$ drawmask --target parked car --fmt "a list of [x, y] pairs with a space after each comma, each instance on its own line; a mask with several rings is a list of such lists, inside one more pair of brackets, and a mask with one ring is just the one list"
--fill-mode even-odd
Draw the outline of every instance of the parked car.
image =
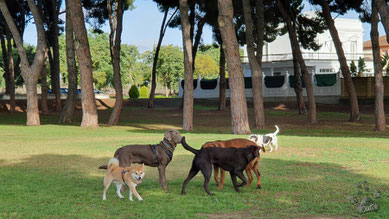
[[[68, 93], [68, 89], [66, 88], [60, 88], [60, 93], [63, 94], [67, 94]], [[50, 94], [54, 93], [51, 88], [50, 90], [49, 88], [48, 93]]]
[[[103, 92], [99, 90], [95, 89], [94, 88], [94, 93], [99, 94], [103, 94]], [[77, 94], [81, 94], [81, 89], [77, 89]]]

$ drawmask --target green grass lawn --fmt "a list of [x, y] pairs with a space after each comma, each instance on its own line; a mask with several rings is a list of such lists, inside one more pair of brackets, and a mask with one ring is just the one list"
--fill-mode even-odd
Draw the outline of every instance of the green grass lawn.
[[[102, 202], [103, 178], [106, 172], [96, 168], [107, 162], [117, 148], [123, 145], [142, 143], [146, 144], [159, 143], [166, 128], [180, 128], [182, 121], [180, 111], [175, 109], [147, 109], [134, 107], [123, 109], [119, 126], [109, 127], [103, 125], [98, 129], [79, 128], [79, 121], [69, 125], [56, 125], [57, 114], [41, 116], [42, 125], [38, 127], [25, 127], [25, 114], [19, 113], [14, 114], [0, 113], [0, 218], [126, 218], [130, 217], [149, 218], [180, 218], [193, 217], [238, 218], [308, 218], [327, 217], [346, 218], [360, 215], [356, 213], [355, 207], [348, 203], [347, 197], [357, 191], [356, 184], [365, 180], [369, 182], [371, 190], [377, 188], [382, 191], [383, 197], [377, 200], [381, 207], [380, 211], [361, 215], [370, 218], [389, 218], [389, 147], [388, 132], [378, 134], [371, 131], [371, 120], [375, 119], [370, 115], [363, 115], [363, 120], [358, 123], [347, 123], [348, 114], [325, 112], [319, 114], [319, 125], [306, 125], [302, 117], [296, 116], [294, 111], [280, 111], [270, 110], [266, 111], [267, 125], [265, 131], [254, 130], [255, 134], [273, 131], [276, 123], [281, 128], [278, 151], [262, 154], [260, 162], [260, 171], [262, 175], [262, 190], [256, 190], [255, 181], [250, 189], [242, 189], [242, 193], [235, 193], [228, 175], [223, 191], [217, 191], [215, 181], [211, 180], [210, 189], [216, 196], [207, 196], [202, 186], [204, 178], [200, 172], [187, 186], [187, 196], [180, 195], [182, 183], [189, 171], [194, 156], [179, 144], [167, 169], [167, 180], [170, 191], [162, 191], [159, 186], [157, 169], [148, 167], [142, 184], [136, 188], [145, 201], [129, 201], [127, 192], [122, 194], [127, 198], [122, 200], [117, 197], [113, 184], [107, 193], [107, 200]], [[182, 132], [189, 144], [197, 148], [207, 141], [243, 137], [230, 134], [229, 112], [219, 113], [204, 107], [197, 107], [195, 117], [195, 131], [191, 133]], [[100, 111], [100, 121], [104, 122], [109, 117], [109, 111]], [[76, 118], [80, 118], [79, 111]]]

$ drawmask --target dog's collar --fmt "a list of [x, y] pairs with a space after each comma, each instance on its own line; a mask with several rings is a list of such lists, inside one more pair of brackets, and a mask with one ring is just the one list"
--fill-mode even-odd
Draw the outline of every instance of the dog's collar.
[[162, 142], [161, 140], [161, 144], [162, 144], [168, 148], [168, 150], [173, 151], [174, 151], [175, 147], [175, 146], [170, 143], [165, 137]]
[[170, 159], [171, 160], [172, 160], [174, 149], [175, 151], [175, 146], [171, 144], [170, 143], [165, 137], [164, 140], [160, 142], [160, 144], [164, 150], [166, 154], [167, 154]]

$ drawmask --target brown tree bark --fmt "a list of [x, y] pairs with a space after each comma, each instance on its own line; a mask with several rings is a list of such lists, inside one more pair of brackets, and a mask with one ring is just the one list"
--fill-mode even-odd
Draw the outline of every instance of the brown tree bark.
[[[75, 55], [74, 40], [73, 24], [72, 20], [71, 13], [66, 13], [66, 56], [67, 60], [68, 80], [68, 94], [66, 102], [60, 116], [59, 123], [70, 123], [73, 119], [73, 115], [76, 103], [78, 97], [77, 88], [78, 83], [77, 82], [77, 71]], [[70, 12], [69, 4], [66, 0], [66, 10]]]
[[375, 4], [375, 0], [372, 0], [372, 4], [371, 27], [371, 31], [370, 33], [372, 45], [375, 77], [375, 88], [376, 92], [375, 103], [375, 130], [380, 132], [385, 131], [386, 127], [385, 115], [384, 108], [384, 89], [382, 69], [381, 62], [380, 50], [379, 45], [379, 40], [378, 23], [379, 21], [377, 8]]
[[115, 105], [110, 116], [108, 124], [111, 125], [117, 125], [123, 103], [123, 91], [121, 78], [120, 67], [120, 48], [122, 28], [123, 18], [123, 0], [118, 0], [115, 4], [115, 9], [112, 16], [111, 4], [109, 0], [108, 0], [107, 5], [109, 16], [109, 20], [111, 32], [109, 37], [110, 41], [111, 61], [113, 65], [114, 77], [114, 82], [116, 97]]
[[156, 84], [156, 69], [159, 53], [163, 37], [165, 33], [164, 30], [165, 24], [167, 17], [169, 9], [165, 9], [165, 11], [161, 26], [159, 39], [157, 45], [155, 52], [152, 69], [152, 72], [151, 89], [149, 97], [148, 108], [152, 108], [154, 107], [154, 103]]
[[221, 111], [225, 111], [226, 109], [226, 85], [225, 68], [226, 62], [224, 52], [222, 46], [222, 44], [220, 44], [220, 49], [219, 68], [219, 105], [218, 110]]
[[184, 78], [185, 82], [184, 89], [184, 93], [183, 116], [183, 130], [189, 131], [193, 130], [193, 71], [192, 66], [193, 62], [192, 53], [191, 27], [189, 20], [188, 11], [188, 0], [179, 0], [179, 4], [181, 19], [182, 34], [183, 38], [184, 58]]
[[219, 11], [218, 20], [218, 26], [219, 26], [222, 38], [224, 52], [226, 56], [229, 75], [231, 109], [232, 131], [235, 134], [249, 134], [250, 130], [248, 120], [246, 97], [245, 96], [244, 89], [243, 72], [240, 59], [239, 48], [236, 36], [235, 29], [233, 21], [233, 7], [232, 0], [218, 0], [218, 7]]
[[73, 28], [75, 35], [75, 45], [78, 61], [80, 71], [81, 87], [81, 102], [83, 115], [81, 125], [83, 127], [90, 127], [95, 128], [99, 127], [98, 122], [98, 116], [96, 106], [95, 98], [93, 90], [92, 65], [89, 43], [87, 36], [87, 32], [85, 26], [83, 13], [80, 0], [69, 0], [69, 7], [73, 9], [69, 11], [71, 13], [73, 24]]
[[13, 54], [12, 37], [11, 33], [7, 24], [6, 29], [7, 44], [8, 58], [8, 68], [9, 78], [8, 76], [9, 81], [9, 85], [10, 105], [10, 112], [15, 112], [16, 103], [15, 100], [15, 74], [14, 63]]
[[5, 81], [5, 93], [9, 94], [10, 93], [9, 76], [9, 66], [8, 55], [7, 50], [6, 41], [4, 38], [5, 33], [1, 32], [0, 33], [0, 39], [2, 51], [3, 62], [4, 64], [4, 72], [3, 77]]
[[47, 99], [48, 93], [47, 79], [46, 62], [44, 62], [44, 64], [42, 68], [41, 75], [41, 110], [42, 114], [47, 114], [49, 110], [48, 109], [48, 103]]
[[360, 117], [358, 101], [356, 92], [353, 83], [347, 62], [337, 30], [334, 21], [331, 16], [331, 12], [329, 6], [327, 2], [323, 0], [319, 0], [319, 4], [321, 5], [323, 14], [335, 47], [338, 57], [341, 68], [342, 75], [343, 75], [346, 88], [349, 95], [350, 105], [350, 121], [359, 121]]
[[389, 37], [388, 39], [389, 33], [389, 10], [385, 0], [374, 0], [374, 4], [375, 4], [381, 18], [381, 22], [384, 28], [387, 37], [387, 41], [389, 44]]
[[51, 19], [49, 35], [50, 40], [52, 48], [52, 59], [50, 59], [50, 64], [51, 84], [52, 90], [55, 95], [56, 111], [56, 112], [60, 112], [62, 109], [61, 97], [60, 90], [60, 66], [59, 47], [58, 38], [59, 34], [58, 21], [58, 13], [59, 13], [58, 9], [56, 5], [56, 0], [49, 0], [51, 1], [47, 2], [50, 7]]
[[292, 51], [293, 59], [293, 63], [295, 82], [295, 86], [294, 90], [296, 94], [296, 98], [298, 109], [300, 115], [306, 115], [307, 111], [304, 101], [303, 94], [302, 82], [301, 78], [300, 69], [299, 67], [297, 55], [295, 51], [293, 49]]
[[316, 104], [315, 97], [313, 92], [313, 88], [311, 76], [308, 71], [301, 53], [300, 46], [297, 39], [296, 28], [292, 22], [291, 18], [285, 7], [282, 2], [279, 0], [277, 2], [277, 6], [280, 11], [285, 22], [287, 26], [289, 37], [291, 43], [292, 51], [294, 50], [296, 54], [298, 62], [300, 66], [302, 73], [304, 82], [305, 82], [309, 105], [308, 114], [308, 121], [311, 123], [316, 123]]
[[153, 62], [152, 71], [152, 79], [151, 88], [148, 105], [148, 108], [152, 108], [154, 107], [154, 103], [156, 84], [156, 70], [159, 53], [162, 41], [164, 36], [166, 32], [167, 27], [171, 20], [178, 10], [178, 8], [177, 8], [170, 17], [168, 21], [166, 22], [167, 17], [168, 13], [169, 10], [167, 8], [165, 11], [161, 26], [159, 39], [156, 48]]
[[37, 43], [36, 52], [33, 63], [31, 67], [28, 61], [26, 52], [23, 46], [23, 41], [4, 0], [0, 0], [0, 9], [3, 15], [12, 34], [18, 49], [18, 52], [21, 58], [21, 63], [22, 75], [26, 85], [27, 93], [27, 125], [32, 126], [36, 125], [40, 125], [37, 91], [37, 84], [39, 75], [41, 72], [43, 64], [47, 57], [47, 49], [45, 33], [42, 20], [39, 12], [33, 0], [28, 0], [28, 4], [34, 19], [37, 32]]
[[[256, 54], [261, 57], [257, 59], [255, 54], [254, 35], [254, 27], [252, 17], [251, 18], [252, 10], [249, 0], [243, 0], [243, 5], [244, 17], [246, 29], [246, 42], [247, 50], [252, 77], [252, 87], [254, 110], [254, 115], [255, 119], [254, 124], [254, 129], [263, 129], [265, 124], [264, 111], [263, 99], [262, 88], [262, 71], [261, 67], [262, 59], [262, 52], [260, 54]], [[263, 43], [264, 24], [264, 20], [265, 19], [260, 19], [261, 24], [257, 24], [260, 29], [257, 30], [257, 34], [258, 38], [257, 45], [258, 47], [262, 47]], [[261, 16], [263, 18], [263, 9], [261, 5], [261, 11], [257, 11], [257, 16]], [[256, 2], [260, 4], [263, 2], [260, 0]], [[256, 51], [262, 51], [261, 48]]]
[[201, 17], [203, 18], [200, 18], [197, 24], [197, 29], [196, 33], [194, 37], [193, 49], [192, 54], [193, 59], [192, 68], [194, 72], [195, 66], [196, 57], [197, 53], [201, 38], [203, 30], [205, 23], [206, 22], [205, 17]]

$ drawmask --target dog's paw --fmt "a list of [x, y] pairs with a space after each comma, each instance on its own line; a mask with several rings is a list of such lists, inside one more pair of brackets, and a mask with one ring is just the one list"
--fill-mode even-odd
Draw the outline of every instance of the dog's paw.
[[186, 192], [182, 191], [181, 194], [182, 195], [186, 195]]
[[120, 199], [124, 199], [126, 197], [122, 196], [119, 196]]
[[261, 189], [261, 185], [259, 183], [257, 186], [257, 189]]

